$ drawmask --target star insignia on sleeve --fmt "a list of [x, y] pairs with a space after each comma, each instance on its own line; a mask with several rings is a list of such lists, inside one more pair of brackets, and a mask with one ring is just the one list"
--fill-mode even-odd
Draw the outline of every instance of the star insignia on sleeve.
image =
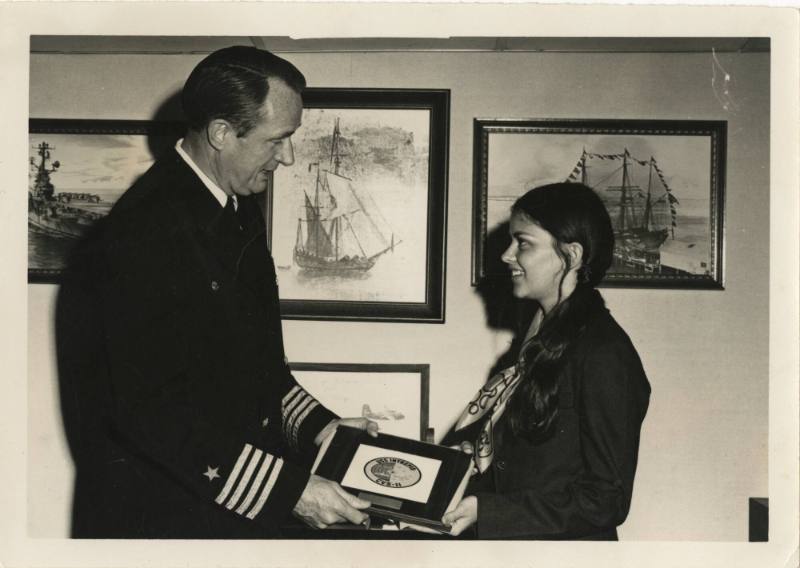
[[210, 480], [208, 481], [212, 481], [216, 478], [220, 477], [218, 473], [218, 467], [212, 468], [209, 466], [207, 466], [207, 470], [203, 475], [207, 477]]

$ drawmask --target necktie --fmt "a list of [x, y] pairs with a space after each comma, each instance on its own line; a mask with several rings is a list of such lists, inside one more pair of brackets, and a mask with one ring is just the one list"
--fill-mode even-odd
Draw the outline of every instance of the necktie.
[[236, 224], [241, 231], [247, 226], [246, 221], [246, 216], [241, 205], [237, 208], [235, 204], [233, 196], [228, 196], [224, 209], [224, 214], [226, 218], [231, 220], [231, 222]]

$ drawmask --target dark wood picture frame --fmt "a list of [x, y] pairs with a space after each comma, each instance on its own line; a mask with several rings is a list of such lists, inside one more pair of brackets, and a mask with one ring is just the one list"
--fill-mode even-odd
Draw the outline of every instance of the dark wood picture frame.
[[[428, 441], [429, 436], [429, 408], [430, 366], [426, 364], [389, 364], [367, 363], [329, 363], [307, 362], [293, 362], [289, 364], [296, 379], [302, 384], [302, 371], [356, 374], [364, 374], [366, 382], [370, 380], [370, 375], [389, 373], [400, 373], [418, 376], [420, 397], [419, 404], [419, 441]], [[359, 389], [358, 392], [347, 393], [341, 383], [336, 384], [332, 383], [330, 391], [337, 397], [354, 398], [361, 397], [366, 389]], [[325, 393], [303, 385], [310, 393], [325, 404]], [[342, 414], [337, 408], [329, 406], [332, 411]], [[383, 419], [372, 417], [380, 425]], [[385, 401], [398, 404], [397, 399]], [[374, 412], [381, 412], [384, 410], [375, 407]], [[386, 394], [391, 397], [391, 392]]]
[[[534, 119], [474, 119], [472, 284], [508, 275], [498, 258], [508, 243], [507, 229], [504, 236], [498, 213], [500, 204], [508, 210], [516, 198], [535, 185], [560, 181], [584, 181], [599, 193], [608, 207], [616, 232], [615, 261], [600, 286], [610, 287], [701, 289], [724, 289], [724, 191], [725, 187], [727, 123], [722, 121]], [[664, 225], [647, 233], [624, 232], [626, 219], [649, 219], [656, 204], [661, 208]], [[505, 169], [491, 166], [497, 155], [503, 156]], [[640, 186], [632, 180], [634, 167], [644, 181]], [[503, 154], [502, 149], [520, 152], [519, 156]], [[498, 172], [490, 183], [490, 170]], [[492, 199], [498, 209], [489, 211]], [[685, 226], [694, 232], [687, 236]]]
[[72, 119], [45, 119], [31, 118], [29, 122], [30, 170], [28, 195], [28, 283], [59, 283], [70, 250], [95, 221], [105, 215], [119, 196], [156, 158], [175, 144], [185, 131], [183, 123], [164, 121]]
[[[287, 223], [285, 219], [275, 219], [275, 215], [292, 209], [275, 196], [284, 191], [289, 195], [301, 194], [307, 186], [295, 181], [296, 188], [286, 181], [281, 185], [281, 176], [289, 176], [286, 169], [275, 172], [266, 200], [267, 238], [276, 261], [281, 292], [281, 312], [285, 319], [374, 321], [428, 323], [443, 323], [445, 315], [445, 270], [449, 137], [449, 90], [417, 89], [368, 89], [308, 88], [303, 94], [304, 108], [319, 115], [328, 113], [330, 121], [337, 111], [362, 113], [364, 117], [384, 117], [399, 111], [427, 111], [426, 129], [428, 139], [420, 142], [427, 154], [427, 172], [423, 181], [427, 188], [424, 208], [410, 211], [402, 217], [415, 227], [411, 236], [424, 235], [424, 259], [414, 256], [416, 269], [410, 273], [398, 270], [391, 281], [395, 287], [401, 278], [409, 278], [421, 293], [413, 300], [343, 298], [336, 295], [350, 292], [344, 279], [335, 282], [328, 287], [314, 284], [322, 297], [305, 297], [292, 291], [282, 280], [284, 273], [299, 274], [314, 274], [316, 270], [301, 266], [296, 256], [289, 251], [298, 249], [294, 232], [283, 230], [284, 240], [276, 243], [273, 233], [278, 233], [277, 222]], [[304, 127], [311, 133], [311, 123], [306, 112], [303, 125], [293, 138], [296, 159], [290, 175], [312, 175], [315, 166], [319, 182], [320, 161], [312, 162], [313, 149], [324, 146], [320, 154], [331, 153], [336, 135], [329, 130], [317, 132], [317, 138], [303, 146]], [[358, 157], [372, 155], [368, 160], [380, 160], [380, 165], [409, 159], [398, 145], [384, 141], [381, 147], [371, 148], [368, 142], [350, 141], [342, 134], [352, 151], [351, 159], [359, 168]], [[372, 136], [397, 136], [402, 129], [390, 123], [383, 126], [362, 128]], [[297, 235], [301, 230], [301, 220], [297, 216], [290, 221], [297, 224]], [[392, 233], [392, 252], [395, 241]], [[395, 164], [398, 171], [404, 170]]]

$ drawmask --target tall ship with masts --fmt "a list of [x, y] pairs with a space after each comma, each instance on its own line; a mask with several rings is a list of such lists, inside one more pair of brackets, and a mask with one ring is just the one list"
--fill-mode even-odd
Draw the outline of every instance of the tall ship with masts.
[[364, 272], [370, 270], [382, 255], [393, 251], [400, 242], [381, 213], [370, 193], [357, 188], [354, 180], [344, 176], [341, 170], [341, 134], [337, 117], [333, 131], [328, 168], [323, 168], [318, 162], [309, 164], [309, 171], [316, 167], [316, 177], [313, 190], [304, 192], [304, 215], [298, 219], [293, 259], [300, 268], [308, 271], [333, 273]]
[[28, 224], [31, 231], [52, 237], [74, 239], [79, 238], [91, 224], [106, 214], [112, 205], [102, 200], [97, 194], [85, 192], [57, 192], [50, 176], [57, 171], [61, 165], [59, 161], [51, 161], [51, 152], [56, 148], [43, 141], [36, 146], [38, 158], [31, 157], [30, 162], [33, 178], [28, 194]]
[[622, 153], [610, 154], [591, 153], [584, 149], [577, 164], [566, 181], [578, 181], [594, 189], [603, 200], [611, 217], [615, 238], [614, 256], [618, 264], [637, 270], [648, 272], [660, 272], [660, 248], [669, 237], [674, 239], [677, 226], [677, 208], [679, 204], [655, 158], [651, 156], [648, 160], [641, 160], [631, 155], [625, 147]]

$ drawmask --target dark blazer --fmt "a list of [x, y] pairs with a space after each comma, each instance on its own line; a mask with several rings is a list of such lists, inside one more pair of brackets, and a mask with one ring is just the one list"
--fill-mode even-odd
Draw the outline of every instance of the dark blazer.
[[598, 294], [586, 328], [574, 345], [559, 380], [558, 420], [552, 437], [536, 444], [513, 434], [507, 424], [508, 414], [503, 415], [495, 430], [496, 453], [491, 466], [483, 475], [474, 478], [468, 491], [478, 497], [477, 534], [479, 538], [592, 539], [616, 539], [616, 527], [624, 521], [629, 510], [637, 461], [640, 430], [649, 403], [650, 387], [638, 355], [629, 338], [603, 305]]
[[309, 478], [307, 466], [315, 451], [312, 439], [335, 415], [317, 403], [291, 376], [284, 354], [275, 269], [266, 242], [264, 221], [253, 198], [240, 198], [240, 215], [223, 208], [174, 149], [156, 163], [123, 196], [80, 248], [61, 288], [58, 306], [58, 346], [62, 401], [68, 437], [76, 464], [73, 527], [74, 537], [231, 538], [275, 535], [301, 494]]

